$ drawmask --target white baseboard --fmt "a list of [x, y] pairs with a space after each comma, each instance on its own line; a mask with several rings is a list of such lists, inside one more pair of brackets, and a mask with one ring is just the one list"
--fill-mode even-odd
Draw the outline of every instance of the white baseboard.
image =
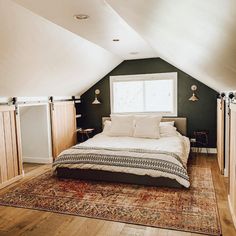
[[49, 164], [53, 163], [53, 158], [51, 157], [47, 158], [33, 157], [23, 157], [23, 162], [31, 163], [44, 164]]
[[217, 154], [217, 149], [215, 148], [206, 148], [208, 149], [205, 148], [204, 147], [199, 149], [199, 148], [192, 147], [191, 150], [193, 152], [207, 153], [207, 149], [208, 151], [208, 153], [211, 154]]
[[228, 201], [229, 207], [233, 222], [235, 229], [236, 227], [236, 216], [233, 211], [233, 210], [229, 196], [228, 194]]

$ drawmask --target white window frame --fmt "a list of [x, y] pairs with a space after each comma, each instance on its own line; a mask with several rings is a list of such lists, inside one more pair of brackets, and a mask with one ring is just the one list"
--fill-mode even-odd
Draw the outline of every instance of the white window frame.
[[[177, 72], [172, 72], [168, 73], [164, 73], [144, 74], [127, 75], [115, 76], [110, 76], [110, 98], [111, 114], [156, 114], [164, 116], [177, 116], [178, 103], [177, 90], [178, 85], [177, 84]], [[137, 81], [139, 80], [172, 80], [173, 82], [173, 103], [174, 107], [172, 112], [130, 112], [114, 113], [113, 108], [114, 107], [113, 100], [113, 82], [124, 81]]]

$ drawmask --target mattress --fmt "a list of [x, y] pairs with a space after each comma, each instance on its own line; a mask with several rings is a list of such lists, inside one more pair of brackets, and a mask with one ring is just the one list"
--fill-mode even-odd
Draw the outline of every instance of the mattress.
[[158, 139], [137, 138], [131, 137], [111, 137], [103, 133], [100, 133], [87, 141], [62, 152], [56, 160], [53, 165], [55, 171], [59, 168], [64, 168], [86, 170], [97, 170], [121, 173], [127, 173], [141, 176], [160, 177], [169, 178], [175, 180], [183, 186], [187, 188], [190, 186], [189, 180], [187, 174], [187, 164], [190, 148], [189, 139], [179, 134], [174, 136], [166, 137], [162, 137]]

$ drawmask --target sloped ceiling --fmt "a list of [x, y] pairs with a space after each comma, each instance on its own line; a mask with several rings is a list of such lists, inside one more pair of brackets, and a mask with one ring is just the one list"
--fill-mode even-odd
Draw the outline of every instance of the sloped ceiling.
[[[29, 9], [35, 13], [46, 18], [47, 19], [96, 44], [119, 56], [124, 59], [133, 59], [142, 58], [155, 57], [158, 55], [139, 34], [133, 29], [103, 0], [38, 0], [34, 1], [30, 0], [16, 0], [14, 1]], [[76, 20], [74, 16], [81, 13], [89, 16], [88, 20]], [[117, 39], [121, 40], [118, 42], [113, 42], [113, 39]], [[138, 54], [134, 54], [131, 52], [138, 52]]]
[[120, 57], [54, 24], [47, 20], [32, 13], [28, 10], [9, 0], [0, 0], [0, 91], [0, 96], [23, 96], [76, 95], [86, 90], [94, 83], [119, 64], [122, 60]]
[[141, 35], [144, 37], [162, 58], [187, 73], [218, 91], [236, 90], [236, 0], [181, 0], [177, 1], [173, 0], [112, 0], [106, 0], [127, 23]]
[[[65, 95], [80, 94], [101, 78], [116, 66], [124, 59], [132, 59], [154, 57], [158, 56], [211, 87], [218, 91], [236, 90], [236, 0], [179, 0], [177, 4], [175, 0], [106, 0], [13, 0], [0, 0], [0, 31], [1, 35], [0, 54], [0, 96], [24, 96]], [[76, 21], [73, 16], [80, 13], [89, 15], [89, 19], [82, 21]], [[120, 42], [112, 42], [113, 38], [119, 38]]]

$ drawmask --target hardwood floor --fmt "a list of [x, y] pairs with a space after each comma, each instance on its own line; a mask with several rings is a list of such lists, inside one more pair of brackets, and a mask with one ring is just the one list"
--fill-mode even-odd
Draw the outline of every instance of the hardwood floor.
[[40, 164], [28, 163], [23, 163], [23, 164], [24, 173], [26, 174], [39, 167], [43, 165], [44, 164]]
[[[75, 216], [59, 214], [48, 212], [25, 209], [0, 206], [0, 236], [16, 236], [20, 235], [31, 236], [92, 236], [158, 236], [195, 236], [199, 234], [162, 229], [121, 223], [120, 223]], [[236, 231], [234, 228], [228, 206], [227, 197], [227, 179], [220, 175], [215, 155], [207, 156], [202, 154], [197, 157], [190, 158], [189, 165], [198, 165], [204, 167], [210, 167], [211, 169], [216, 192], [222, 227], [223, 232], [223, 236], [232, 236], [236, 235]], [[25, 177], [17, 183], [10, 186], [11, 187], [35, 177], [43, 173], [52, 167], [49, 165], [36, 165], [28, 164], [24, 166], [25, 170]], [[7, 188], [0, 191], [0, 193], [7, 191]]]

